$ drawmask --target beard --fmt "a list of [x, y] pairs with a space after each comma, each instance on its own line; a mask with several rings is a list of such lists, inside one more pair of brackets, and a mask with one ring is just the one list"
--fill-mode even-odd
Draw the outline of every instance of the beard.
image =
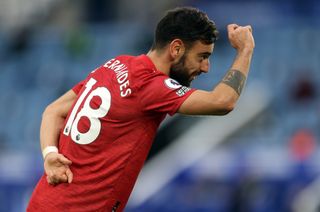
[[173, 64], [170, 70], [169, 77], [179, 82], [181, 85], [189, 87], [191, 84], [190, 75], [189, 77], [188, 70], [185, 65], [186, 57], [185, 53], [180, 60], [175, 64]]

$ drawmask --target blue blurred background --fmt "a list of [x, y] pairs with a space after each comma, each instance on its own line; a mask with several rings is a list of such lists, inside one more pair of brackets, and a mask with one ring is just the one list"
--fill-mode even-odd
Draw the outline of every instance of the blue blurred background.
[[21, 0], [0, 0], [0, 198], [0, 212], [23, 212], [35, 185], [43, 171], [38, 135], [42, 112], [46, 105], [65, 92], [99, 65], [119, 54], [139, 55], [147, 52], [151, 44], [156, 23], [166, 10], [178, 6], [194, 6], [206, 12], [216, 23], [221, 34], [211, 60], [211, 69], [209, 74], [202, 76], [194, 82], [193, 87], [209, 90], [222, 78], [232, 62], [236, 52], [229, 45], [226, 35], [227, 23], [252, 24], [256, 45], [248, 82], [236, 110], [225, 117], [187, 117], [178, 115], [167, 119], [161, 127], [148, 160], [131, 197], [126, 211], [166, 211], [259, 212], [320, 211], [320, 153], [318, 148], [320, 135], [320, 2], [315, 0], [286, 0], [282, 1], [268, 0], [179, 0], [175, 1], [137, 0], [76, 0], [31, 0], [26, 2]]

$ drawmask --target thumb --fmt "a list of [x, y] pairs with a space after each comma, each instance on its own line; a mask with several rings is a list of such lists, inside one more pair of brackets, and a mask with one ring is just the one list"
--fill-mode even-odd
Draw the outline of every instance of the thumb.
[[64, 164], [65, 165], [71, 165], [72, 163], [72, 161], [71, 161], [61, 154], [59, 154], [58, 159], [58, 161]]

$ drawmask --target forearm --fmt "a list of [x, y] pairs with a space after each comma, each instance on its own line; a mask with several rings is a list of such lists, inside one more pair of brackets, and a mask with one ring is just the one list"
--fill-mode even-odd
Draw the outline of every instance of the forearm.
[[43, 114], [42, 119], [40, 130], [40, 140], [41, 148], [42, 152], [43, 150], [46, 146], [58, 146], [59, 136], [60, 132], [63, 127], [65, 119], [75, 100], [77, 96], [76, 95], [72, 90], [70, 90], [54, 102], [49, 105], [45, 110]]
[[[234, 103], [238, 99], [241, 93], [246, 81], [250, 67], [253, 50], [255, 46], [254, 40], [252, 34], [252, 30], [251, 26], [242, 27], [235, 24], [229, 24], [228, 27], [228, 35], [231, 45], [237, 50], [237, 54], [235, 59], [230, 69], [217, 87], [218, 89], [221, 88], [221, 95], [230, 95], [229, 97]], [[220, 85], [222, 84], [228, 85], [227, 87]], [[232, 89], [234, 92], [227, 90]]]
[[237, 70], [244, 74], [246, 78], [248, 75], [249, 71], [252, 57], [253, 53], [253, 49], [244, 49], [244, 50], [237, 52], [236, 58], [235, 59], [232, 65], [230, 70]]
[[249, 71], [250, 67], [253, 50], [244, 50], [242, 51], [237, 53], [236, 57], [230, 69], [226, 74], [225, 76], [218, 85], [214, 88], [212, 92], [216, 94], [220, 94], [219, 96], [232, 104], [235, 104], [239, 97], [245, 84]]
[[58, 148], [59, 135], [64, 123], [65, 118], [56, 113], [56, 112], [48, 107], [44, 112], [42, 118], [42, 120], [40, 130], [40, 140], [41, 150], [43, 151], [44, 148], [48, 146], [57, 146]]

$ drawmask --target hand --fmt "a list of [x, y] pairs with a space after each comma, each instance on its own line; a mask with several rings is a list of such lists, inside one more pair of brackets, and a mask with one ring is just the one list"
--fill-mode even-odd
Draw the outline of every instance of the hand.
[[73, 174], [70, 169], [69, 166], [73, 163], [61, 154], [53, 152], [47, 155], [44, 160], [44, 167], [47, 178], [48, 183], [52, 185], [56, 185], [60, 183], [71, 183], [73, 179]]
[[252, 29], [250, 25], [244, 26], [240, 26], [236, 24], [229, 24], [227, 27], [228, 32], [228, 36], [230, 43], [235, 49], [239, 51], [248, 50], [252, 51], [254, 49], [255, 45], [254, 39], [252, 33]]

